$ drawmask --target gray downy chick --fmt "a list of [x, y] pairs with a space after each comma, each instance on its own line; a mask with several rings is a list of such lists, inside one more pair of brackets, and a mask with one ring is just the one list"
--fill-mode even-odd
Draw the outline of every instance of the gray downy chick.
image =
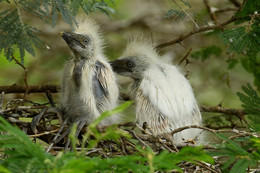
[[[100, 35], [98, 26], [90, 19], [88, 19], [79, 22], [79, 26], [73, 33], [69, 32], [61, 32], [61, 36], [66, 42], [72, 52], [72, 57], [66, 64], [63, 71], [62, 84], [61, 102], [60, 106], [63, 111], [64, 119], [68, 119], [69, 121], [78, 125], [77, 135], [85, 124], [87, 125], [100, 116], [100, 114], [107, 110], [111, 110], [116, 107], [119, 93], [115, 76], [110, 65], [107, 61], [105, 56], [103, 53], [103, 41]], [[101, 121], [100, 126], [104, 126], [119, 123], [121, 119], [116, 115], [114, 115]]]

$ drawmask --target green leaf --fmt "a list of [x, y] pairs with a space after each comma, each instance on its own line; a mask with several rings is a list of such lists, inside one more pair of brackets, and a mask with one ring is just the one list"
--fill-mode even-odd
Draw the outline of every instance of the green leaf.
[[220, 47], [214, 46], [211, 46], [203, 48], [201, 50], [193, 52], [192, 54], [191, 52], [191, 57], [197, 59], [201, 59], [199, 60], [204, 61], [208, 59], [213, 55], [218, 56], [221, 54], [222, 50]]
[[260, 1], [258, 0], [247, 0], [247, 1], [243, 9], [240, 11], [236, 13], [236, 17], [245, 17], [249, 19], [250, 19], [249, 14], [254, 14], [254, 12], [259, 11], [260, 7]]

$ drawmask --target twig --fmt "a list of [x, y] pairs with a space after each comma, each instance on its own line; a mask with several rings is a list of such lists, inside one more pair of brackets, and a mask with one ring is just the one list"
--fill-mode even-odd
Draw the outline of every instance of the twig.
[[177, 38], [164, 43], [162, 43], [156, 46], [157, 49], [161, 49], [161, 48], [165, 47], [178, 43], [191, 36], [192, 35], [206, 31], [215, 29], [222, 28], [227, 25], [239, 19], [234, 16], [231, 17], [231, 18], [219, 24], [218, 24], [211, 26], [205, 26], [198, 29], [195, 29], [191, 31], [184, 34], [183, 34]]
[[219, 13], [232, 11], [236, 11], [239, 9], [235, 8], [227, 7], [228, 8], [218, 9], [213, 12], [215, 13]]
[[[239, 131], [235, 130], [216, 130], [201, 126], [197, 125], [189, 125], [191, 126], [187, 126], [181, 127], [179, 128], [174, 130], [171, 132], [170, 133], [172, 135], [176, 133], [178, 133], [184, 130], [189, 129], [195, 128], [204, 130], [214, 133], [214, 134], [219, 133], [231, 133], [229, 132], [239, 134]], [[168, 134], [169, 134], [169, 133], [165, 133]]]
[[148, 148], [151, 148], [140, 138], [139, 138], [137, 134], [133, 131], [129, 131], [131, 130], [127, 131], [130, 132], [133, 136], [135, 138], [141, 143]]
[[24, 69], [25, 73], [24, 76], [25, 88], [26, 86], [24, 94], [24, 98], [28, 95], [29, 87], [28, 89], [27, 76], [27, 71], [28, 71], [26, 67], [22, 64], [12, 55], [11, 55], [13, 60], [20, 66]]
[[[187, 59], [190, 54], [192, 50], [192, 48], [189, 49], [189, 50], [185, 55], [179, 62], [179, 65], [181, 65], [183, 61], [187, 60]], [[187, 64], [186, 62], [185, 67]]]
[[174, 0], [171, 1], [182, 11], [189, 17], [196, 27], [198, 30], [199, 28], [198, 24], [194, 21], [194, 20], [184, 9], [180, 7], [178, 3]]
[[220, 172], [213, 169], [205, 164], [199, 161], [195, 162], [200, 166], [214, 173], [218, 173]]
[[238, 115], [236, 116], [240, 117], [247, 114], [244, 110], [240, 109], [225, 108], [220, 106], [200, 106], [200, 111], [203, 112], [207, 112], [222, 113], [229, 115]]
[[5, 93], [4, 90], [1, 94], [0, 103], [0, 111], [4, 110], [3, 109], [3, 98]]
[[52, 91], [49, 90], [45, 91], [45, 93], [48, 99], [50, 104], [51, 104], [52, 107], [55, 107], [55, 104], [52, 97], [51, 92]]
[[59, 128], [55, 129], [50, 131], [48, 131], [41, 133], [33, 135], [29, 135], [29, 137], [33, 138], [34, 137], [39, 137], [45, 135], [46, 135], [59, 131]]
[[51, 93], [55, 93], [59, 92], [60, 88], [60, 86], [58, 85], [32, 85], [27, 87], [23, 86], [15, 85], [11, 85], [13, 86], [0, 86], [0, 92], [5, 92], [5, 94], [12, 93], [23, 93], [28, 89], [28, 94], [29, 93], [40, 93], [45, 92], [49, 90]]
[[240, 7], [242, 5], [236, 0], [228, 0], [237, 7]]
[[206, 7], [208, 12], [209, 12], [211, 20], [215, 21], [216, 25], [218, 23], [215, 13], [213, 12], [212, 11], [210, 6], [208, 0], [203, 0], [204, 3]]
[[229, 139], [233, 139], [241, 137], [251, 136], [255, 136], [258, 137], [260, 136], [254, 133], [246, 132], [244, 132], [244, 133], [232, 136], [229, 137]]

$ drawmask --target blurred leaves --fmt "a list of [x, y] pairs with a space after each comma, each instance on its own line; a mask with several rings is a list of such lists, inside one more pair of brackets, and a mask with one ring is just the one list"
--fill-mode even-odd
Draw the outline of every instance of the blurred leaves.
[[[225, 172], [236, 173], [242, 173], [246, 172], [247, 168], [250, 167], [255, 166], [259, 160], [260, 159], [259, 146], [253, 149], [251, 148], [251, 150], [255, 150], [256, 151], [252, 153], [246, 150], [247, 148], [248, 150], [248, 145], [242, 146], [241, 146], [236, 142], [221, 134], [216, 134], [219, 138], [225, 141], [221, 144], [216, 145], [217, 149], [217, 150], [209, 153], [214, 156], [223, 157], [227, 157], [228, 160], [222, 165], [222, 167]], [[259, 139], [252, 142], [256, 143], [259, 143]], [[250, 146], [252, 146], [255, 144], [250, 144]]]
[[[6, 8], [0, 12], [0, 52], [4, 49], [5, 57], [10, 61], [12, 60], [11, 56], [14, 55], [14, 51], [17, 47], [19, 50], [21, 63], [23, 64], [24, 62], [25, 51], [34, 56], [35, 56], [35, 52], [34, 47], [42, 46], [42, 42], [38, 37], [39, 30], [27, 24], [23, 19], [21, 14], [24, 10], [36, 16], [44, 22], [48, 23], [53, 27], [55, 27], [59, 15], [61, 15], [62, 19], [71, 26], [72, 30], [76, 25], [77, 27], [77, 22], [75, 18], [80, 6], [84, 11], [85, 13], [90, 14], [88, 13], [99, 11], [107, 15], [114, 12], [113, 8], [109, 7], [109, 5], [114, 5], [114, 0], [82, 0], [78, 1], [66, 0], [50, 0], [52, 1], [44, 0], [37, 0], [33, 1], [17, 0], [19, 1], [13, 0], [15, 1], [0, 1], [1, 5], [6, 5]], [[5, 3], [9, 4], [7, 6]]]
[[217, 56], [216, 57], [220, 56], [220, 55], [222, 51], [222, 49], [220, 47], [216, 46], [210, 46], [208, 47], [202, 48], [201, 50], [193, 52], [192, 54], [191, 52], [191, 57], [197, 59], [202, 60], [200, 61], [204, 61], [208, 59], [213, 55]]
[[257, 91], [254, 90], [251, 85], [247, 84], [247, 86], [242, 86], [242, 89], [244, 93], [238, 92], [237, 94], [242, 103], [243, 103], [242, 106], [249, 115], [248, 117], [251, 121], [250, 125], [250, 130], [256, 132], [260, 132], [260, 97], [257, 92]]
[[[0, 149], [5, 154], [5, 158], [0, 161], [0, 168], [6, 172], [77, 172], [81, 173], [88, 172], [147, 172], [152, 171], [170, 171], [174, 169], [181, 171], [178, 165], [180, 162], [187, 161], [196, 164], [198, 160], [210, 163], [214, 163], [214, 160], [199, 147], [186, 147], [175, 153], [170, 153], [166, 151], [156, 154], [149, 148], [141, 148], [141, 146], [136, 146], [138, 152], [133, 153], [132, 155], [120, 156], [114, 156], [110, 158], [103, 158], [95, 156], [91, 157], [85, 156], [86, 150], [82, 151], [80, 155], [75, 151], [70, 151], [66, 153], [59, 152], [56, 157], [47, 153], [45, 153], [43, 149], [33, 143], [22, 131], [8, 123], [4, 118], [0, 117], [0, 129], [2, 132], [0, 136]], [[91, 134], [92, 134], [96, 141], [92, 143], [97, 143], [102, 140], [108, 139], [112, 140], [118, 138], [117, 130], [107, 130], [103, 133], [93, 132], [92, 127], [96, 126], [101, 119], [120, 112], [132, 103], [128, 102], [109, 112], [104, 113], [100, 119], [91, 124], [88, 130], [92, 130]], [[75, 143], [75, 140], [71, 141]]]
[[182, 19], [186, 16], [185, 12], [179, 10], [171, 9], [166, 13], [165, 18], [169, 19], [174, 15], [175, 15], [181, 19]]

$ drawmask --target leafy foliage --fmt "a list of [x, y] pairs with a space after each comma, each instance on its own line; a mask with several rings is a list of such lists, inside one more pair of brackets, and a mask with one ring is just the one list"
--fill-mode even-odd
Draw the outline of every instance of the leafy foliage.
[[193, 52], [191, 55], [191, 57], [195, 58], [196, 59], [201, 59], [199, 60], [204, 61], [211, 57], [212, 55], [219, 56], [221, 54], [222, 50], [222, 49], [216, 46], [208, 46], [210, 47], [202, 48], [201, 50]]
[[[259, 29], [260, 21], [259, 14], [256, 14], [260, 7], [260, 2], [253, 0], [248, 0], [242, 10], [236, 13], [236, 17], [240, 19], [234, 24], [240, 24], [239, 27], [233, 28], [225, 31], [219, 34], [219, 36], [222, 40], [224, 44], [228, 45], [228, 49], [230, 52], [234, 52], [238, 54], [243, 54], [240, 62], [241, 62], [243, 66], [246, 70], [254, 75], [255, 79], [255, 84], [260, 90], [260, 72], [259, 67], [260, 63], [257, 59], [259, 58], [260, 48], [260, 27]], [[234, 63], [236, 61], [227, 61], [230, 63]]]
[[174, 14], [178, 17], [182, 19], [183, 18], [186, 16], [185, 12], [179, 10], [171, 9], [166, 13], [165, 18], [170, 19]]
[[251, 85], [247, 84], [247, 87], [243, 86], [242, 89], [244, 92], [245, 93], [238, 92], [237, 94], [242, 102], [243, 103], [242, 106], [249, 115], [248, 117], [251, 121], [250, 126], [251, 128], [249, 129], [255, 132], [260, 132], [260, 97], [254, 89], [253, 89]]
[[25, 51], [34, 56], [35, 56], [35, 52], [34, 47], [42, 46], [42, 41], [36, 36], [40, 31], [33, 27], [27, 24], [22, 18], [21, 12], [26, 11], [36, 16], [43, 21], [55, 27], [59, 15], [61, 15], [63, 20], [67, 23], [73, 28], [77, 26], [77, 22], [74, 16], [76, 15], [80, 7], [84, 10], [85, 13], [89, 13], [99, 11], [108, 15], [114, 12], [113, 8], [109, 7], [109, 5], [113, 5], [114, 0], [82, 0], [78, 1], [66, 0], [53, 0], [49, 1], [45, 0], [41, 1], [42, 0], [29, 1], [20, 0], [16, 1], [0, 1], [0, 3], [6, 6], [5, 10], [0, 12], [0, 20], [1, 24], [0, 27], [0, 53], [3, 49], [7, 60], [11, 61], [14, 54], [16, 47], [19, 49], [21, 63], [23, 64], [25, 53]]
[[[226, 157], [227, 159], [223, 165], [223, 169], [225, 172], [236, 173], [242, 173], [246, 172], [247, 168], [250, 167], [255, 166], [258, 162], [260, 158], [260, 148], [259, 144], [260, 140], [259, 138], [250, 137], [252, 138], [244, 138], [243, 141], [251, 141], [251, 142], [247, 144], [242, 146], [240, 145], [236, 142], [221, 134], [217, 134], [218, 137], [225, 141], [221, 144], [217, 145], [216, 146], [218, 150], [210, 153], [214, 156], [222, 157]], [[256, 146], [254, 147], [251, 146]], [[250, 151], [255, 151], [253, 152]]]
[[[133, 172], [165, 171], [174, 169], [181, 170], [177, 165], [183, 161], [188, 161], [194, 163], [197, 161], [203, 161], [211, 163], [215, 161], [199, 147], [195, 148], [189, 147], [183, 148], [179, 153], [171, 153], [164, 151], [159, 154], [155, 154], [150, 148], [143, 149], [139, 147], [139, 152], [134, 153], [133, 155], [119, 156], [104, 159], [100, 157], [86, 157], [85, 154], [86, 150], [82, 150], [79, 154], [76, 150], [65, 153], [60, 152], [56, 157], [47, 153], [40, 147], [34, 144], [22, 131], [6, 122], [7, 121], [0, 116], [0, 130], [2, 131], [2, 135], [0, 135], [0, 149], [5, 155], [5, 159], [0, 162], [1, 166], [5, 172], [81, 172]], [[96, 131], [96, 126], [102, 118], [105, 118], [115, 113], [119, 113], [131, 104], [131, 102], [126, 102], [110, 112], [103, 113], [100, 118], [93, 122], [88, 128], [87, 134], [83, 137], [86, 142], [88, 136], [93, 135], [96, 141], [92, 140], [89, 141], [89, 147], [95, 146], [99, 141], [107, 139], [113, 139], [115, 140], [122, 136], [117, 130], [107, 130], [104, 134]], [[124, 133], [123, 136], [127, 136]], [[71, 135], [72, 139], [73, 135]]]

